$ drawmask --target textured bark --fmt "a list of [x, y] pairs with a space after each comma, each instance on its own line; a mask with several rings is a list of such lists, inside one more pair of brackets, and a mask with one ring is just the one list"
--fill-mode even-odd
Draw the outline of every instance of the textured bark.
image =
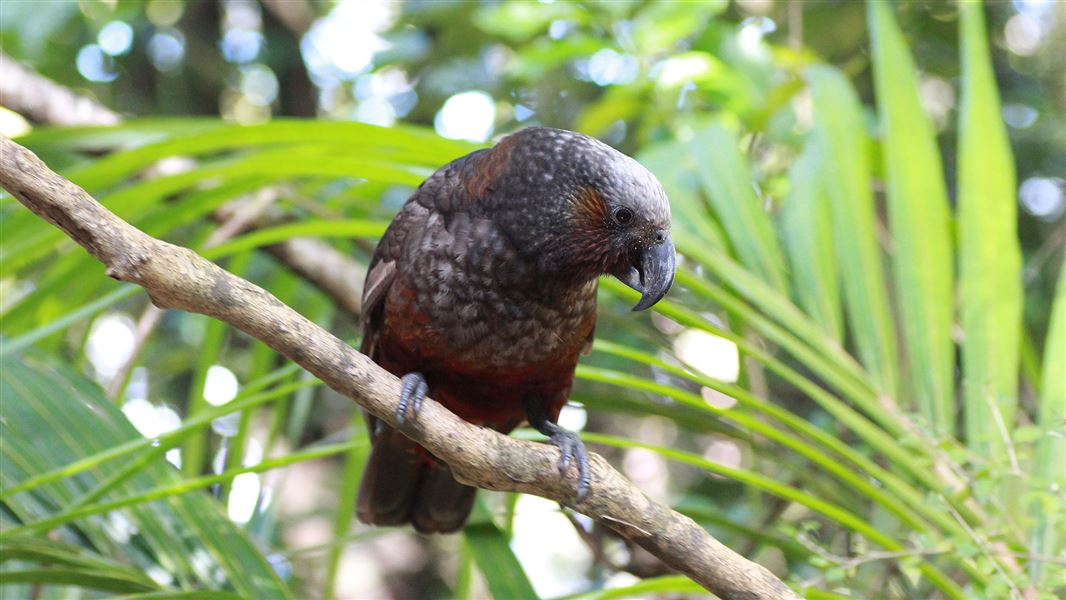
[[[77, 126], [119, 124], [123, 117], [92, 98], [81, 95], [25, 67], [0, 51], [0, 105], [27, 116], [36, 122], [54, 125]], [[356, 261], [338, 251], [324, 241], [312, 238], [294, 238], [268, 246], [264, 249], [293, 271], [317, 287], [354, 318], [359, 318], [365, 268]], [[253, 221], [246, 223], [226, 205], [214, 212], [214, 218], [221, 223], [239, 226], [241, 231], [277, 224], [281, 219], [260, 211], [251, 216]], [[291, 13], [291, 18], [297, 18], [308, 10], [306, 3], [268, 2], [270, 10]], [[225, 231], [219, 230], [212, 238], [224, 235]], [[291, 27], [290, 20], [283, 19]]]
[[566, 479], [557, 474], [558, 450], [553, 447], [514, 439], [464, 421], [428, 397], [418, 418], [398, 425], [394, 417], [400, 393], [399, 380], [339, 339], [291, 309], [263, 289], [229, 273], [190, 250], [152, 238], [114, 215], [80, 188], [52, 171], [31, 152], [6, 138], [0, 137], [0, 184], [25, 206], [63, 231], [108, 267], [108, 276], [142, 286], [157, 306], [201, 313], [222, 320], [269, 345], [392, 426], [399, 429], [447, 463], [463, 482], [487, 489], [529, 493], [559, 502], [599, 521], [647, 550], [724, 599], [800, 598], [762, 566], [750, 562], [717, 541], [691, 519], [648, 497], [596, 454], [590, 455], [592, 487], [586, 500], [574, 503], [573, 469]]
[[[338, 250], [322, 239], [305, 237], [296, 237], [262, 248], [290, 270], [316, 287], [333, 301], [336, 306], [357, 320], [361, 313], [364, 281], [366, 277], [366, 267], [350, 256]], [[260, 229], [284, 223], [288, 220], [276, 210], [263, 210], [256, 213], [244, 226], [246, 230]], [[231, 222], [237, 213], [245, 212], [244, 201], [235, 201], [224, 205], [214, 212], [213, 218], [220, 223]], [[276, 189], [267, 187], [264, 191]]]

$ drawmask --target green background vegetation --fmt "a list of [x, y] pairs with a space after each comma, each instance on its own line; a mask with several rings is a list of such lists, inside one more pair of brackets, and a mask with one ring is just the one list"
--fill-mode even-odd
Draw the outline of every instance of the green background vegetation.
[[[680, 262], [676, 288], [649, 316], [628, 313], [634, 294], [616, 281], [603, 279], [597, 345], [579, 368], [571, 417], [584, 424], [584, 439], [644, 488], [702, 523], [727, 545], [763, 564], [811, 598], [1048, 598], [1066, 592], [1066, 285], [1063, 281], [1066, 9], [1054, 2], [574, 2], [403, 2], [5, 2], [0, 7], [0, 38], [5, 54], [125, 115], [119, 126], [54, 128], [2, 112], [4, 129], [121, 216], [154, 236], [197, 249], [353, 343], [359, 338], [354, 319], [259, 248], [295, 236], [321, 237], [364, 264], [389, 218], [428, 172], [506, 132], [531, 124], [570, 128], [596, 136], [635, 156], [659, 177], [671, 197]], [[595, 598], [699, 595], [698, 587], [576, 515], [509, 495], [483, 492], [475, 518], [460, 536], [429, 538], [357, 525], [351, 509], [367, 447], [359, 412], [263, 345], [204, 316], [166, 312], [129, 356], [136, 327], [150, 322], [147, 298], [138, 288], [111, 280], [85, 252], [6, 195], [0, 201], [0, 356], [0, 592], [5, 597], [318, 597]], [[216, 208], [273, 189], [272, 211], [291, 221], [214, 244]], [[167, 169], [168, 157], [184, 157], [184, 170]]]

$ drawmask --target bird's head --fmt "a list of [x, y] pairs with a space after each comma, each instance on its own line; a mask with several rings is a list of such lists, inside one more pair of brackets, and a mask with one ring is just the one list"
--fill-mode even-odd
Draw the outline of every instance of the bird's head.
[[670, 233], [670, 207], [662, 186], [651, 173], [635, 160], [588, 136], [564, 130], [536, 127], [522, 130], [502, 140], [492, 152], [507, 166], [493, 190], [506, 232], [524, 254], [550, 276], [590, 279], [603, 274], [611, 274], [643, 295], [633, 310], [644, 310], [655, 304], [669, 291], [674, 279], [675, 252]]

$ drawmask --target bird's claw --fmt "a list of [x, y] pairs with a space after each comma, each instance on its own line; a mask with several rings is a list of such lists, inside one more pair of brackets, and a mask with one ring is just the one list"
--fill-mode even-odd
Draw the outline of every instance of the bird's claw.
[[423, 375], [417, 372], [409, 372], [401, 378], [402, 389], [399, 403], [395, 415], [397, 425], [402, 426], [407, 418], [408, 409], [413, 418], [417, 418], [422, 406], [423, 401], [428, 392], [428, 385]]
[[558, 467], [561, 475], [565, 478], [570, 468], [572, 459], [577, 463], [578, 477], [576, 501], [581, 502], [585, 500], [590, 489], [589, 466], [588, 454], [584, 444], [577, 433], [565, 429], [550, 419], [543, 403], [534, 398], [528, 398], [523, 401], [528, 423], [535, 429], [549, 438], [550, 442], [560, 449], [561, 455]]
[[558, 467], [561, 474], [565, 477], [568, 472], [572, 457], [575, 461], [578, 469], [577, 502], [582, 502], [587, 496], [590, 488], [588, 455], [584, 444], [577, 433], [559, 427], [550, 436], [551, 443], [560, 449], [561, 455]]

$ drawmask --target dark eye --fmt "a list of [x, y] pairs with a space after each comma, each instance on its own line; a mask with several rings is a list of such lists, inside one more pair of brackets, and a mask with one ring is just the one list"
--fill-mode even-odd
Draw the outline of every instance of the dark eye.
[[633, 218], [633, 212], [629, 208], [621, 207], [614, 211], [613, 217], [616, 222], [621, 225], [627, 225]]

